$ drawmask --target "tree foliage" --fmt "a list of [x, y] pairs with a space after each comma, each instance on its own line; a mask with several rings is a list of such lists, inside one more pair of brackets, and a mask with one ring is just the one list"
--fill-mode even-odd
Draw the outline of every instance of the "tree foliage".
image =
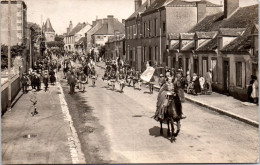
[[[1, 67], [2, 69], [8, 67], [8, 46], [3, 44], [1, 46]], [[11, 57], [12, 59], [16, 57], [17, 56], [22, 55], [22, 53], [25, 48], [25, 46], [23, 45], [15, 45], [11, 47]]]
[[49, 41], [51, 42], [46, 42], [47, 46], [47, 47], [51, 48], [54, 47], [63, 48], [64, 46], [64, 42], [62, 41]]
[[30, 28], [32, 27], [34, 30], [34, 32], [32, 34], [32, 38], [36, 40], [39, 35], [41, 35], [41, 28], [38, 24], [30, 22], [27, 22], [27, 27]]

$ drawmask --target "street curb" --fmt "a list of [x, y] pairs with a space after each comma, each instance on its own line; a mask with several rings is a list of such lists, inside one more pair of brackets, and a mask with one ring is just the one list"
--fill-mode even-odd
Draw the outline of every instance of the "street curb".
[[199, 105], [207, 108], [211, 110], [215, 111], [219, 113], [235, 119], [241, 121], [250, 125], [258, 128], [259, 127], [259, 123], [250, 119], [240, 116], [230, 112], [224, 110], [213, 106], [211, 106], [207, 104], [197, 101], [196, 100], [185, 97], [185, 99], [189, 101]]
[[[255, 127], [259, 127], [259, 123], [250, 119], [240, 116], [230, 112], [224, 110], [216, 107], [212, 106], [209, 105], [198, 101], [187, 97], [185, 97], [185, 99], [191, 102], [199, 105], [209, 109], [217, 112], [223, 115], [226, 115], [227, 116], [243, 122], [253, 126]], [[159, 86], [155, 85], [154, 87], [159, 89]]]
[[[224, 110], [216, 107], [212, 106], [209, 105], [195, 100], [187, 97], [185, 97], [185, 99], [191, 102], [204, 107], [217, 112], [223, 115], [226, 115], [227, 116], [243, 122], [250, 125], [258, 128], [259, 127], [259, 123], [250, 119], [240, 116], [230, 112]], [[154, 89], [155, 88], [159, 90], [161, 88], [157, 85], [154, 85]], [[104, 67], [97, 65], [99, 67], [103, 69], [105, 69]]]

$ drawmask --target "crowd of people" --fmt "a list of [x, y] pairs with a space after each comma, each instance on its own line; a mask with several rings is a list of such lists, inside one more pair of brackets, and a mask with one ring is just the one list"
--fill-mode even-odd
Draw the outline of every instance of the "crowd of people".
[[41, 82], [43, 82], [45, 86], [45, 91], [47, 91], [49, 82], [53, 85], [55, 84], [56, 80], [56, 74], [55, 72], [57, 69], [58, 71], [61, 66], [61, 65], [58, 60], [54, 59], [53, 60], [51, 55], [47, 55], [45, 58], [35, 61], [34, 66], [33, 68], [29, 68], [28, 72], [23, 73], [21, 78], [21, 82], [23, 93], [27, 93], [28, 92], [28, 88], [31, 87], [32, 91], [34, 89], [37, 91], [41, 90]]
[[136, 70], [128, 64], [121, 61], [120, 60], [120, 59], [115, 60], [107, 59], [106, 61], [106, 65], [105, 72], [102, 78], [104, 82], [105, 81], [106, 81], [108, 85], [108, 87], [111, 86], [113, 91], [115, 88], [115, 84], [116, 82], [119, 84], [121, 93], [122, 92], [124, 92], [123, 90], [126, 85], [131, 86], [132, 86], [136, 89], [141, 90], [141, 84], [142, 80], [140, 79], [141, 73], [141, 72]]

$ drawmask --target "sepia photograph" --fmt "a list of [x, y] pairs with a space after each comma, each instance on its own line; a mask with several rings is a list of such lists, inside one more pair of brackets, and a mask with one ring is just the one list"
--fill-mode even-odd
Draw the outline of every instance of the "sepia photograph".
[[259, 39], [259, 11], [258, 0], [1, 0], [1, 149], [1, 164], [159, 164], [163, 163], [174, 164], [259, 164], [259, 87], [258, 83], [259, 71], [258, 61]]

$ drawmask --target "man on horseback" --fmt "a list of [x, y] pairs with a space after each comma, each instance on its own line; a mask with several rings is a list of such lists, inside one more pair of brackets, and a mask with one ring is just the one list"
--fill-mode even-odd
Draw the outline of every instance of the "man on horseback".
[[[172, 76], [168, 76], [166, 80], [166, 82], [161, 88], [158, 95], [157, 102], [157, 108], [154, 117], [155, 120], [160, 122], [161, 126], [160, 134], [164, 133], [163, 132], [162, 127], [162, 123], [167, 123], [168, 125], [168, 135], [170, 135], [169, 124], [170, 122], [171, 124], [172, 130], [172, 134], [171, 141], [173, 141], [178, 134], [180, 130], [180, 120], [186, 118], [184, 115], [183, 117], [181, 100], [179, 96], [178, 87]], [[177, 131], [178, 132], [174, 133], [174, 122], [178, 123], [177, 124]]]

